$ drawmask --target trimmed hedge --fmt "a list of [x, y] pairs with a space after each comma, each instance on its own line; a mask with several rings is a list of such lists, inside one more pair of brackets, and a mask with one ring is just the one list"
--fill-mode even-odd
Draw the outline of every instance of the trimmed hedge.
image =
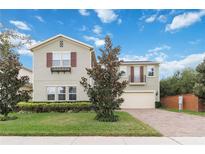
[[37, 102], [39, 103], [35, 102], [19, 102], [16, 107], [18, 111], [23, 111], [40, 112], [65, 112], [72, 111], [76, 112], [83, 111], [88, 111], [92, 109], [92, 104], [89, 102], [74, 102], [70, 103], [66, 102]]
[[76, 103], [90, 103], [90, 101], [61, 101], [57, 102], [59, 101], [54, 102], [50, 101], [42, 101], [44, 102], [40, 101], [30, 101], [28, 102], [23, 102], [26, 103], [50, 103], [48, 104], [53, 103], [73, 103], [71, 104]]

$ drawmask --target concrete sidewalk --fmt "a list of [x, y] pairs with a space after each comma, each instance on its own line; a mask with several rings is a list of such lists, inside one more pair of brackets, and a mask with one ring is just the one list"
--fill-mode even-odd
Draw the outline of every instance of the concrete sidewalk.
[[200, 144], [201, 145], [205, 145], [205, 137], [100, 137], [96, 136], [90, 137], [92, 136], [82, 137], [29, 137], [9, 136], [3, 136], [1, 137], [0, 138], [0, 145], [191, 145], [189, 144], [194, 145]]

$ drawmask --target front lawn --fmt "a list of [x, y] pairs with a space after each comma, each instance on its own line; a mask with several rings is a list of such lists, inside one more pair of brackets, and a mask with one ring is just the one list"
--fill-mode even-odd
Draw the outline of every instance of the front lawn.
[[175, 112], [185, 113], [188, 114], [200, 116], [205, 116], [205, 112], [199, 112], [186, 110], [180, 111], [177, 109], [166, 109], [164, 110]]
[[120, 119], [118, 122], [101, 122], [94, 120], [95, 114], [94, 112], [90, 112], [68, 113], [56, 113], [15, 113], [11, 114], [19, 118], [15, 120], [5, 121], [0, 121], [0, 135], [5, 135], [28, 136], [161, 136], [160, 133], [155, 130], [149, 126], [138, 120], [137, 120], [127, 113], [125, 112], [118, 112], [115, 114], [119, 115]]

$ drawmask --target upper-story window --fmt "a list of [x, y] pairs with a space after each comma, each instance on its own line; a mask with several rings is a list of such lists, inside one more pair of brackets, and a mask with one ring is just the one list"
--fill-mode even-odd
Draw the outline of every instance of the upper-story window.
[[120, 66], [120, 72], [123, 72], [122, 76], [124, 77], [127, 76], [127, 66]]
[[64, 40], [60, 40], [59, 45], [61, 47], [63, 47], [64, 46], [63, 41]]
[[53, 65], [51, 66], [56, 67], [69, 67], [70, 65], [70, 53], [53, 53], [53, 59], [52, 63]]
[[155, 76], [155, 67], [152, 65], [148, 66], [147, 67], [147, 76]]
[[140, 80], [141, 77], [140, 66], [134, 66], [134, 82], [140, 82], [141, 78]]

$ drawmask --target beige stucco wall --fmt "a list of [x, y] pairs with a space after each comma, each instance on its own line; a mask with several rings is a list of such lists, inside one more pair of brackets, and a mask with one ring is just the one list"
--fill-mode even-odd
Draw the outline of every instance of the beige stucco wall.
[[[41, 46], [34, 49], [33, 50], [33, 74], [34, 72], [33, 81], [34, 79], [33, 88], [33, 100], [36, 101], [47, 101], [47, 92], [46, 90], [47, 86], [76, 86], [77, 88], [77, 100], [79, 101], [88, 100], [88, 98], [86, 92], [84, 92], [84, 89], [80, 84], [81, 77], [86, 77], [88, 78], [85, 68], [90, 68], [91, 66], [91, 52], [89, 48], [82, 45], [78, 43], [65, 39], [61, 37], [50, 41], [44, 45]], [[52, 73], [49, 68], [46, 67], [46, 53], [49, 52], [66, 52], [64, 51], [71, 52], [77, 52], [77, 67], [72, 67], [71, 69], [71, 73], [68, 72], [64, 73], [62, 72], [58, 74], [57, 72]], [[59, 47], [59, 43], [60, 39], [64, 41], [64, 45], [63, 47]]]
[[[154, 91], [154, 92], [156, 96], [156, 101], [159, 101], [160, 99], [159, 81], [159, 64], [154, 64], [155, 68], [155, 76], [151, 77], [147, 76], [147, 66], [150, 66], [148, 65], [138, 65], [134, 64], [136, 65], [128, 64], [123, 64], [120, 66], [126, 66], [127, 68], [127, 75], [120, 80], [129, 80], [130, 72], [130, 67], [133, 66], [144, 66], [144, 75], [146, 75], [146, 80], [145, 84], [137, 84], [133, 85], [128, 83], [128, 84], [125, 90], [123, 91], [129, 91], [144, 92], [142, 91], [147, 92]], [[153, 67], [153, 64], [152, 65]]]

